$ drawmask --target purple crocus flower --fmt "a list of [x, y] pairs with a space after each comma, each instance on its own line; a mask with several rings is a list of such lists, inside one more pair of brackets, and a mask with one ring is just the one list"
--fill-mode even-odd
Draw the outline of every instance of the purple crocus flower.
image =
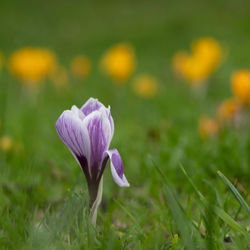
[[114, 133], [114, 123], [110, 111], [110, 107], [107, 108], [96, 99], [90, 98], [79, 110], [75, 105], [69, 110], [64, 111], [56, 122], [56, 129], [60, 138], [72, 153], [79, 164], [85, 175], [87, 181], [90, 198], [90, 207], [92, 207], [97, 197], [99, 185], [102, 179], [102, 175], [109, 158], [110, 160], [111, 171], [114, 181], [120, 186], [130, 186], [123, 172], [123, 163], [120, 155], [117, 149], [109, 149], [110, 143]]

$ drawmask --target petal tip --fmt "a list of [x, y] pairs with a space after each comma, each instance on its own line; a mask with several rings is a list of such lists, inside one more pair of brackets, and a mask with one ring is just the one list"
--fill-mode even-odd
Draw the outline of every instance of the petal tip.
[[122, 179], [123, 183], [122, 187], [130, 187], [130, 183], [128, 182], [124, 174]]

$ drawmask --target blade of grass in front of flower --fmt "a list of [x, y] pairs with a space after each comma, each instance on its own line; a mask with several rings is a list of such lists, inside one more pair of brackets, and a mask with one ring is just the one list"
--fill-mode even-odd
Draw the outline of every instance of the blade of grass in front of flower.
[[200, 199], [202, 201], [206, 200], [205, 199], [205, 197], [203, 195], [194, 184], [192, 180], [189, 176], [184, 168], [180, 162], [180, 167], [182, 171], [186, 177], [193, 188]]
[[166, 189], [166, 197], [168, 204], [169, 207], [171, 211], [172, 215], [176, 222], [178, 230], [180, 231], [181, 237], [180, 237], [182, 240], [187, 249], [195, 249], [191, 235], [193, 235], [193, 230], [191, 229], [191, 225], [190, 220], [189, 220], [184, 212], [182, 207], [178, 201], [176, 196], [172, 190], [168, 187]]
[[191, 223], [184, 211], [185, 211], [178, 200], [176, 196], [171, 189], [168, 184], [167, 178], [160, 168], [156, 165], [152, 159], [153, 164], [161, 176], [164, 181], [165, 187], [166, 197], [168, 204], [169, 207], [176, 223], [178, 229], [181, 235], [180, 239], [184, 242], [183, 243], [187, 249], [195, 249], [192, 237], [191, 236], [193, 235], [193, 231], [191, 228]]
[[[229, 215], [222, 209], [217, 206], [213, 205], [214, 206], [211, 206], [215, 214], [218, 216], [232, 228], [240, 232], [245, 235], [249, 235], [247, 233], [241, 225], [239, 224]], [[207, 202], [206, 204], [208, 205]]]
[[139, 224], [135, 217], [128, 211], [129, 210], [125, 208], [118, 200], [114, 199], [115, 203], [126, 213], [133, 222], [136, 229], [138, 231], [142, 234], [143, 237], [145, 237], [145, 236], [142, 229]]
[[[232, 228], [240, 232], [245, 235], [246, 235], [246, 232], [243, 227], [234, 220], [232, 219], [230, 215], [229, 215], [222, 209], [215, 205], [210, 206], [215, 214], [219, 217]], [[209, 203], [208, 202], [203, 195], [194, 184], [193, 182], [186, 172], [181, 163], [180, 166], [180, 167], [184, 174], [187, 178], [191, 185], [194, 189], [200, 199], [205, 207], [209, 207]]]
[[234, 186], [227, 178], [227, 177], [223, 175], [220, 171], [217, 171], [217, 173], [220, 177], [230, 190], [238, 201], [243, 209], [244, 209], [249, 218], [250, 218], [250, 209], [248, 205], [244, 199], [240, 194], [236, 188]]
[[216, 198], [216, 200], [220, 207], [222, 207], [222, 201], [218, 191], [215, 187], [210, 181], [203, 179], [203, 182], [207, 184], [211, 189], [212, 190], [214, 191]]
[[[44, 215], [39, 222], [38, 221], [37, 228], [38, 228], [46, 223], [46, 218], [48, 218], [50, 210], [51, 210], [51, 204], [49, 204], [44, 213]], [[33, 218], [36, 219], [36, 217]]]

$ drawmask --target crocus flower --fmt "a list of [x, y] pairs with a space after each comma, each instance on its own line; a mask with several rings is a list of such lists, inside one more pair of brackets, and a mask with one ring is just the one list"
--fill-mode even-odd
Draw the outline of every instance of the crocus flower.
[[120, 186], [130, 186], [123, 172], [123, 163], [120, 155], [117, 149], [109, 149], [110, 143], [114, 133], [114, 124], [112, 116], [111, 117], [110, 107], [107, 108], [96, 99], [90, 98], [80, 109], [74, 106], [69, 110], [64, 111], [57, 121], [56, 124], [56, 128], [59, 136], [65, 145], [67, 146], [74, 156], [84, 173], [87, 181], [90, 198], [90, 207], [93, 207], [98, 195], [99, 184], [102, 183], [102, 175], [109, 158], [110, 162], [111, 171], [114, 181]]

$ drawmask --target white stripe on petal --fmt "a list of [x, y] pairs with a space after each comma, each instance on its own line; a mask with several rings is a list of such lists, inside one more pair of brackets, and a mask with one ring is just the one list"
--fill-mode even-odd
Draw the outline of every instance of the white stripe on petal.
[[114, 123], [111, 113], [111, 109], [109, 105], [108, 108], [106, 108], [107, 115], [110, 123], [111, 131], [111, 139], [113, 137], [114, 131]]
[[73, 105], [71, 109], [72, 112], [76, 115], [82, 120], [86, 117], [85, 116], [84, 114], [77, 106]]
[[112, 150], [107, 150], [106, 152], [108, 155], [110, 159], [110, 162], [111, 172], [114, 180], [117, 184], [118, 185], [122, 187], [129, 187], [130, 185], [127, 180], [124, 174], [123, 169], [123, 163], [119, 153], [117, 150], [118, 149], [110, 149]]

